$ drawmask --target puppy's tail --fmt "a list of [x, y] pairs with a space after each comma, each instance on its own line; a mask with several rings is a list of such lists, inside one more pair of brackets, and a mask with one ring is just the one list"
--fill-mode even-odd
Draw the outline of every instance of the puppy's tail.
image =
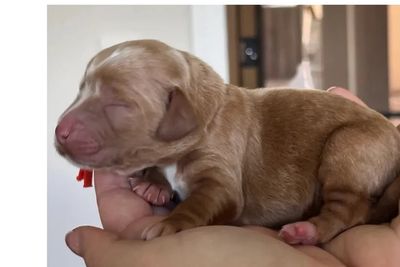
[[[383, 194], [376, 204], [373, 206], [370, 214], [369, 223], [383, 223], [388, 222], [395, 217], [400, 213], [400, 172], [397, 177], [392, 182], [385, 190]], [[400, 125], [396, 127], [400, 131]]]

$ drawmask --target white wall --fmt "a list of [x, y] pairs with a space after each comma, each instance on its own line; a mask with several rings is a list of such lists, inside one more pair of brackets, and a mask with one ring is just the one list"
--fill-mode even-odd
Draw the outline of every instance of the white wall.
[[227, 83], [229, 79], [227, 40], [226, 10], [225, 6], [191, 6], [191, 18], [192, 52], [213, 67], [221, 76]]
[[48, 6], [48, 13], [48, 173], [48, 266], [52, 267], [77, 266], [84, 266], [83, 262], [76, 256], [69, 251], [64, 242], [64, 236], [70, 230], [79, 225], [89, 225], [100, 226], [93, 188], [83, 190], [82, 185], [74, 180], [78, 170], [56, 154], [53, 144], [53, 133], [59, 116], [75, 97], [86, 63], [99, 50], [115, 43], [127, 40], [149, 38], [161, 40], [176, 48], [191, 52], [203, 59], [216, 69], [224, 79], [228, 80], [227, 50], [226, 39], [225, 11], [224, 6]]

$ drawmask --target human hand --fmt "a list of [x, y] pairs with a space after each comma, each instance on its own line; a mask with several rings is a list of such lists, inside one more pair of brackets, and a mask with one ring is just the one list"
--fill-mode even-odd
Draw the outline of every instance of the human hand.
[[[237, 227], [221, 226], [202, 227], [146, 242], [139, 240], [141, 234], [145, 227], [153, 224], [163, 218], [159, 216], [155, 216], [150, 204], [132, 192], [131, 187], [126, 177], [103, 171], [97, 171], [95, 175], [95, 189], [101, 221], [105, 230], [98, 229], [91, 227], [79, 227], [66, 236], [66, 241], [71, 250], [83, 257], [87, 265], [95, 267], [108, 266], [140, 266], [144, 265], [181, 266], [192, 266], [195, 262], [199, 266], [223, 266], [229, 262], [221, 262], [225, 254], [234, 255], [224, 257], [231, 259], [231, 266], [248, 266], [251, 262], [255, 265], [274, 266], [285, 266], [281, 261], [296, 263], [300, 260], [309, 263], [308, 266], [319, 266], [318, 261], [300, 253], [284, 243], [271, 236], [261, 235], [254, 231], [237, 231]], [[334, 258], [327, 253], [321, 250], [323, 261], [328, 263], [335, 262]], [[252, 243], [245, 250], [242, 246], [246, 241]], [[276, 256], [283, 253], [293, 256], [276, 258]], [[262, 250], [263, 245], [268, 253]], [[258, 237], [253, 239], [254, 234]]]
[[154, 266], [172, 266], [176, 267], [197, 266], [276, 266], [345, 267], [340, 262], [326, 252], [317, 248], [319, 252], [312, 251], [316, 256], [311, 256], [273, 237], [240, 227], [224, 226], [214, 226], [200, 227], [188, 230], [172, 235], [165, 236], [149, 241], [120, 239], [117, 235], [100, 229], [86, 226], [77, 228], [66, 236], [66, 241], [71, 250], [84, 259], [87, 266], [92, 267], [101, 267], [111, 266], [115, 267]]
[[122, 176], [106, 171], [95, 171], [95, 189], [97, 202], [100, 216], [104, 229], [116, 233], [120, 233], [131, 223], [147, 216], [151, 216], [152, 214], [151, 205], [132, 192], [127, 177]]
[[[71, 250], [84, 259], [87, 266], [94, 267], [112, 266], [117, 267], [140, 266], [264, 266], [304, 266], [315, 267], [320, 266], [333, 267], [356, 266], [370, 267], [381, 266], [388, 267], [397, 266], [400, 259], [398, 252], [400, 248], [400, 217], [398, 217], [389, 225], [364, 225], [353, 228], [343, 233], [324, 246], [326, 251], [315, 246], [290, 246], [279, 240], [275, 231], [260, 227], [246, 227], [250, 229], [227, 226], [215, 226], [199, 227], [172, 235], [162, 237], [149, 241], [123, 239], [112, 233], [92, 227], [79, 227], [67, 235], [66, 241]], [[135, 235], [140, 234], [141, 229], [137, 227]]]
[[130, 238], [140, 238], [140, 236], [134, 236], [130, 233], [135, 233], [134, 229], [155, 221], [161, 220], [162, 216], [156, 216], [154, 212], [156, 208], [158, 214], [165, 214], [168, 212], [166, 209], [153, 207], [146, 201], [143, 198], [132, 192], [131, 186], [127, 177], [105, 171], [95, 171], [95, 185], [96, 197], [101, 221], [105, 230]]
[[[332, 87], [327, 90], [330, 93], [338, 95], [353, 101], [354, 102], [365, 107], [367, 107], [367, 105], [359, 98], [353, 94], [348, 90], [340, 87]], [[400, 124], [397, 122], [399, 121], [397, 118], [396, 122], [398, 123], [396, 123], [392, 121], [396, 126], [397, 124], [397, 127], [400, 131]]]
[[362, 106], [367, 107], [367, 105], [359, 98], [353, 94], [348, 90], [340, 87], [329, 87], [331, 88], [327, 89], [327, 92], [337, 95], [341, 96], [354, 102]]

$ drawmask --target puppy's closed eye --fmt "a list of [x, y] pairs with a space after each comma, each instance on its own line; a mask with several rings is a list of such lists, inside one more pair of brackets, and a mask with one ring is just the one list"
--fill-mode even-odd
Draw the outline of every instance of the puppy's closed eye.
[[111, 126], [115, 129], [121, 129], [129, 126], [128, 120], [132, 117], [134, 110], [130, 107], [124, 104], [109, 104], [104, 107], [104, 112], [107, 119]]

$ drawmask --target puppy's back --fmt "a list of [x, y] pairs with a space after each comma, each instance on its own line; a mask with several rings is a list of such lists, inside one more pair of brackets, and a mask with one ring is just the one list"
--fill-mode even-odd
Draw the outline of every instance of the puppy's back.
[[[322, 154], [327, 141], [332, 134], [344, 127], [354, 126], [366, 131], [376, 131], [375, 136], [382, 136], [384, 147], [389, 147], [390, 153], [394, 155], [400, 148], [400, 135], [390, 122], [378, 113], [370, 109], [357, 105], [342, 97], [316, 90], [276, 89], [260, 89], [248, 92], [254, 104], [254, 113], [261, 127], [253, 127], [256, 132], [250, 135], [249, 145], [244, 170], [245, 210], [243, 218], [246, 223], [252, 222], [252, 217], [256, 220], [264, 220], [268, 226], [278, 225], [315, 214], [319, 210], [321, 203], [319, 192], [321, 187], [317, 180]], [[392, 177], [387, 177], [388, 181], [381, 182], [383, 188]], [[391, 159], [400, 163], [400, 157], [397, 153], [397, 159]], [[260, 218], [260, 214], [270, 214], [264, 218]], [[393, 168], [394, 163], [387, 163], [389, 168]], [[365, 137], [361, 136], [350, 137], [356, 139]], [[259, 141], [250, 136], [259, 137]], [[262, 164], [254, 163], [261, 160]], [[274, 217], [270, 215], [275, 211]], [[278, 209], [280, 214], [275, 214]]]

